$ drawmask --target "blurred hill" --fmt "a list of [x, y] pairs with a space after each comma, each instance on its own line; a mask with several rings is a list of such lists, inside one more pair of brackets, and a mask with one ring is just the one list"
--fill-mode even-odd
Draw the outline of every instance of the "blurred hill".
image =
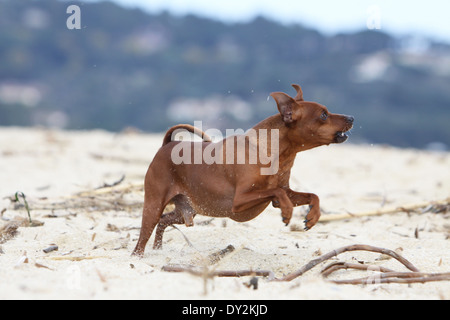
[[[99, 128], [116, 131], [132, 126], [148, 132], [161, 132], [174, 123], [204, 120], [204, 128], [248, 128], [269, 115], [276, 113], [276, 105], [268, 96], [273, 90], [295, 94], [290, 83], [299, 83], [303, 88], [305, 99], [320, 102], [334, 112], [354, 115], [357, 120], [351, 140], [408, 147], [450, 146], [450, 45], [412, 36], [399, 39], [379, 31], [364, 30], [356, 33], [327, 36], [301, 25], [284, 25], [259, 17], [248, 23], [228, 24], [191, 15], [178, 17], [165, 13], [152, 15], [137, 9], [125, 9], [110, 2], [90, 3], [64, 2], [53, 0], [0, 0], [0, 125], [34, 126], [39, 125], [72, 129]], [[81, 30], [70, 30], [65, 26], [69, 15], [65, 12], [70, 3], [81, 7]]]

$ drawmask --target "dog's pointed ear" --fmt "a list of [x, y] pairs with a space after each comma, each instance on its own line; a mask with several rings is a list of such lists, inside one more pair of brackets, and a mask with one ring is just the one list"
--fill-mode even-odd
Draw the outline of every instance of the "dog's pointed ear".
[[303, 93], [301, 88], [300, 86], [296, 84], [292, 84], [292, 86], [297, 92], [297, 94], [295, 98], [294, 99], [294, 100], [299, 101], [304, 101], [303, 97]]
[[273, 97], [277, 104], [278, 109], [282, 117], [283, 121], [287, 124], [293, 123], [296, 119], [294, 113], [294, 109], [296, 105], [296, 103], [294, 99], [288, 95], [284, 93], [280, 92], [275, 92], [270, 94]]

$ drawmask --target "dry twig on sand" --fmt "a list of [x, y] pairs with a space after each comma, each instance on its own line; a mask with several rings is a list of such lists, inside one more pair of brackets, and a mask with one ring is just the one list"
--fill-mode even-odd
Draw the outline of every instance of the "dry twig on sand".
[[79, 261], [87, 260], [102, 259], [109, 259], [112, 257], [104, 256], [52, 256], [48, 257], [45, 257], [52, 260], [60, 260]]
[[106, 183], [103, 184], [103, 185], [96, 188], [94, 189], [97, 190], [107, 188], [111, 188], [116, 186], [120, 184], [120, 183], [124, 181], [125, 177], [125, 175], [121, 175], [123, 176], [118, 180], [110, 184]]
[[417, 211], [423, 213], [428, 212], [441, 213], [450, 211], [450, 197], [444, 200], [416, 203], [416, 204], [400, 206], [388, 208], [382, 208], [378, 210], [374, 210], [370, 211], [354, 213], [348, 213], [330, 214], [324, 215], [320, 218], [319, 222], [327, 222], [346, 219], [359, 217], [374, 216], [386, 214], [392, 214], [402, 212], [406, 212], [408, 213]]
[[216, 270], [210, 271], [205, 268], [195, 266], [179, 265], [165, 265], [161, 270], [168, 272], [187, 272], [194, 275], [198, 276], [211, 278], [216, 277], [233, 277], [254, 276], [273, 277], [273, 271], [261, 270]]

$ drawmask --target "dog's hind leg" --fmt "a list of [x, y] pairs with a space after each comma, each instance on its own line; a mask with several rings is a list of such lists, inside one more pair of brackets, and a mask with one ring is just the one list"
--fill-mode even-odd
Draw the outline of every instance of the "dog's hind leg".
[[139, 239], [135, 248], [132, 254], [138, 256], [143, 256], [145, 249], [147, 243], [155, 227], [160, 220], [164, 207], [164, 203], [157, 197], [145, 195], [142, 222]]
[[184, 224], [189, 227], [194, 225], [193, 219], [196, 214], [194, 210], [189, 203], [188, 198], [182, 194], [175, 196], [172, 200], [173, 204], [175, 205], [175, 209], [167, 214], [163, 214], [159, 222], [157, 227], [153, 249], [162, 249], [162, 244], [163, 234], [166, 228], [171, 225], [176, 224]]

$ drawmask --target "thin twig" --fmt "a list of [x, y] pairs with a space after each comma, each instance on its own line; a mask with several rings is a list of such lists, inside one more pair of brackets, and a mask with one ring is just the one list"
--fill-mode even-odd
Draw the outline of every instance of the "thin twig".
[[48, 257], [44, 257], [53, 260], [64, 260], [77, 261], [90, 260], [106, 258], [109, 259], [112, 257], [104, 256], [74, 256], [76, 257], [68, 256], [52, 256]]
[[76, 198], [80, 196], [91, 196], [116, 192], [128, 192], [130, 193], [136, 190], [143, 190], [145, 185], [141, 184], [128, 184], [128, 185], [105, 187], [101, 189], [98, 189], [83, 191], [71, 196], [66, 197], [69, 198]]
[[125, 177], [125, 175], [122, 175], [122, 177], [120, 179], [116, 181], [111, 184], [104, 183], [102, 186], [95, 188], [95, 190], [103, 189], [106, 188], [110, 188], [114, 187], [118, 185], [122, 182], [124, 181]]
[[406, 205], [388, 208], [382, 208], [378, 210], [368, 211], [364, 212], [352, 213], [332, 214], [324, 215], [320, 218], [319, 222], [327, 222], [346, 219], [358, 217], [374, 216], [379, 215], [388, 214], [392, 214], [400, 212], [409, 212], [414, 211], [419, 209], [430, 208], [424, 212], [432, 210], [433, 207], [445, 208], [450, 207], [450, 198], [446, 198], [448, 199], [443, 200], [419, 203], [410, 205]]
[[338, 261], [340, 262], [336, 262], [332, 263], [326, 267], [321, 271], [322, 276], [326, 278], [327, 277], [332, 273], [338, 270], [343, 269], [370, 270], [368, 271], [390, 272], [395, 272], [392, 270], [384, 267], [371, 265], [361, 264], [356, 264], [344, 262]]
[[[206, 271], [207, 278], [211, 278], [216, 276], [221, 277], [232, 277], [255, 276], [260, 276], [272, 278], [274, 272], [265, 270], [217, 270], [213, 271]], [[205, 272], [204, 268], [194, 266], [186, 265], [165, 265], [161, 270], [168, 272], [187, 272], [194, 275], [203, 277], [205, 276]]]
[[177, 227], [175, 225], [171, 225], [171, 227], [180, 232], [185, 240], [189, 246], [190, 247], [195, 248], [195, 247], [185, 234]]
[[450, 281], [450, 273], [423, 273], [407, 272], [403, 273], [395, 272], [389, 272], [385, 273], [381, 273], [375, 276], [371, 276], [363, 278], [347, 280], [329, 280], [336, 284], [373, 284], [396, 283], [408, 284], [411, 283], [420, 283], [440, 281]]

